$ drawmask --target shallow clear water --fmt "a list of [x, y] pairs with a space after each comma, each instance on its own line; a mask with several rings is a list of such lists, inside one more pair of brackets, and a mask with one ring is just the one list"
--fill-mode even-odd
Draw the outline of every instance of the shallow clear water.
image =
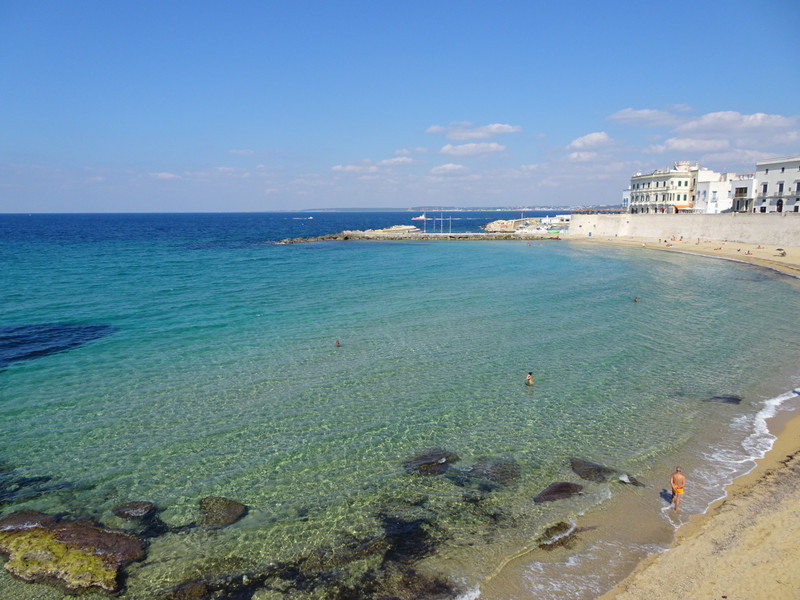
[[[0, 216], [0, 264], [5, 289], [0, 300], [0, 329], [35, 324], [106, 325], [98, 337], [62, 351], [9, 362], [0, 373], [0, 459], [18, 477], [53, 477], [40, 493], [20, 494], [0, 506], [3, 516], [21, 508], [90, 516], [110, 526], [124, 527], [111, 508], [131, 500], [155, 501], [165, 522], [175, 528], [196, 521], [198, 499], [214, 494], [247, 504], [248, 516], [223, 530], [177, 530], [152, 541], [145, 562], [131, 566], [123, 598], [149, 598], [188, 579], [245, 573], [256, 579], [280, 564], [332, 575], [316, 580], [316, 595], [291, 587], [291, 597], [335, 597], [334, 589], [362, 584], [366, 573], [383, 573], [400, 587], [405, 573], [445, 577], [459, 590], [474, 589], [510, 557], [534, 544], [547, 526], [572, 518], [618, 493], [618, 483], [582, 481], [570, 468], [571, 456], [599, 462], [646, 481], [660, 460], [692, 450], [695, 488], [685, 501], [686, 514], [702, 511], [744, 460], [764, 450], [757, 414], [764, 408], [763, 381], [784, 392], [796, 385], [800, 325], [792, 315], [797, 303], [798, 282], [742, 265], [682, 255], [554, 242], [402, 242], [337, 242], [285, 245], [271, 243], [280, 238], [411, 222], [409, 213], [302, 215]], [[421, 476], [404, 468], [405, 460], [436, 446], [460, 457], [444, 476]], [[583, 484], [582, 496], [536, 505], [531, 499], [555, 480]], [[60, 592], [17, 582], [1, 575], [2, 597], [25, 598], [34, 592], [59, 597]], [[478, 224], [509, 215], [456, 213], [452, 230], [474, 230]], [[485, 464], [505, 465], [512, 473], [501, 481], [474, 475]], [[742, 396], [738, 405], [706, 401], [722, 393]], [[526, 372], [534, 371], [535, 387], [524, 386]]]

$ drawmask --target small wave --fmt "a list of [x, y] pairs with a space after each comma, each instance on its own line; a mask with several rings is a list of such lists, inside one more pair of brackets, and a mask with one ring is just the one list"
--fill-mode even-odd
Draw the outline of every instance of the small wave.
[[478, 600], [480, 597], [480, 588], [476, 586], [475, 588], [468, 589], [468, 590], [458, 595], [455, 600]]
[[751, 458], [756, 459], [763, 458], [772, 447], [777, 437], [773, 434], [769, 432], [767, 422], [770, 418], [774, 417], [786, 402], [800, 395], [799, 390], [792, 390], [768, 400], [764, 403], [764, 407], [758, 412], [755, 418], [754, 429], [753, 433], [745, 439], [742, 445], [750, 454]]

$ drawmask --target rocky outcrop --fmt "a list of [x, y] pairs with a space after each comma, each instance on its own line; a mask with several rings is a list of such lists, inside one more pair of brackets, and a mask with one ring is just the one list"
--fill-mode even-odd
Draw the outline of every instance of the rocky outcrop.
[[422, 475], [440, 475], [446, 473], [452, 463], [458, 462], [459, 458], [456, 454], [439, 447], [425, 450], [406, 460], [403, 464], [407, 471], [411, 472], [415, 472]]
[[26, 581], [55, 581], [70, 591], [79, 591], [97, 588], [113, 593], [119, 589], [118, 576], [121, 568], [133, 561], [140, 560], [145, 556], [144, 544], [137, 538], [119, 531], [103, 528], [88, 521], [64, 522], [59, 517], [29, 510], [15, 512], [0, 521], [0, 552], [10, 557], [4, 566], [10, 573]]
[[245, 505], [235, 501], [220, 497], [211, 496], [199, 500], [200, 517], [198, 521], [198, 525], [209, 528], [220, 528], [232, 524], [244, 516], [248, 510]]
[[168, 528], [166, 524], [160, 519], [157, 508], [153, 503], [145, 501], [134, 501], [114, 507], [113, 512], [116, 516], [137, 525], [139, 529], [138, 533], [139, 537], [148, 538], [156, 537], [167, 532]]
[[609, 478], [613, 478], [622, 483], [641, 487], [645, 486], [633, 477], [615, 469], [581, 459], [575, 458], [571, 458], [570, 463], [572, 470], [583, 479], [590, 481], [601, 483], [606, 482]]
[[579, 494], [583, 488], [580, 484], [565, 482], [555, 482], [547, 487], [546, 489], [534, 497], [534, 502], [538, 504], [546, 502], [550, 502], [569, 498]]
[[603, 482], [607, 481], [609, 477], [615, 475], [615, 470], [596, 463], [576, 458], [571, 458], [570, 463], [572, 470], [583, 479], [596, 482]]
[[515, 240], [549, 240], [560, 239], [559, 234], [541, 233], [534, 233], [522, 231], [502, 233], [484, 232], [468, 232], [434, 233], [407, 231], [390, 228], [384, 230], [346, 231], [334, 234], [301, 238], [289, 238], [278, 240], [276, 244], [288, 244], [314, 242], [355, 240], [368, 241], [437, 241], [472, 240], [480, 241]]

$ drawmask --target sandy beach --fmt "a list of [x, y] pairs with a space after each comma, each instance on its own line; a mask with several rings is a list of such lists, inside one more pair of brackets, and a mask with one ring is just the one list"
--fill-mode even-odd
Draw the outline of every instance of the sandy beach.
[[[770, 423], [770, 429], [778, 438], [771, 450], [750, 473], [734, 481], [726, 490], [726, 497], [713, 504], [705, 513], [692, 516], [689, 522], [679, 529], [669, 550], [661, 554], [648, 557], [622, 582], [601, 598], [605, 600], [632, 600], [658, 598], [749, 599], [800, 598], [800, 545], [796, 542], [800, 536], [800, 415], [780, 413]], [[578, 243], [606, 243], [640, 247], [644, 250], [654, 250], [686, 252], [751, 263], [800, 278], [800, 247], [783, 247], [785, 256], [774, 246], [715, 241], [632, 238], [595, 239]], [[687, 493], [691, 493], [691, 480], [687, 484]]]
[[600, 236], [593, 238], [570, 239], [570, 243], [605, 244], [640, 247], [644, 250], [658, 250], [693, 253], [717, 258], [741, 261], [776, 270], [789, 275], [800, 277], [800, 246], [781, 246], [723, 241], [689, 239], [675, 239], [632, 237], [601, 238]]

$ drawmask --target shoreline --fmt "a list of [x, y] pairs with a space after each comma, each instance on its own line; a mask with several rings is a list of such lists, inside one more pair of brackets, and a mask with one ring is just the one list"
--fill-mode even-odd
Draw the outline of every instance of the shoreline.
[[[800, 553], [796, 541], [800, 534], [800, 414], [795, 411], [780, 411], [768, 421], [769, 432], [777, 437], [771, 448], [751, 471], [735, 479], [726, 487], [724, 496], [711, 504], [705, 512], [691, 516], [688, 522], [679, 527], [667, 551], [645, 557], [627, 577], [601, 596], [601, 600], [640, 600], [652, 598], [759, 598], [800, 597], [800, 573], [796, 568]], [[756, 244], [702, 240], [690, 241], [627, 237], [619, 238], [569, 240], [577, 243], [618, 245], [653, 250], [680, 252], [742, 262], [769, 269], [800, 279], [800, 246], [785, 247], [786, 256], [780, 256], [777, 249]]]
[[666, 552], [649, 556], [642, 560], [627, 577], [608, 592], [600, 596], [600, 600], [638, 600], [648, 598], [784, 598], [800, 596], [800, 573], [796, 568], [800, 550], [796, 543], [800, 530], [800, 415], [795, 412], [776, 415], [771, 431], [778, 436], [771, 449], [750, 472], [737, 478], [726, 488], [724, 497], [716, 501], [703, 513], [692, 515], [689, 521], [679, 528], [672, 543]]
[[782, 246], [787, 255], [781, 257], [775, 246], [769, 245], [713, 240], [680, 239], [672, 240], [646, 237], [582, 238], [574, 238], [566, 237], [567, 242], [579, 244], [600, 244], [630, 247], [639, 247], [643, 250], [655, 250], [688, 253], [708, 257], [738, 261], [774, 270], [800, 279], [800, 246]]

